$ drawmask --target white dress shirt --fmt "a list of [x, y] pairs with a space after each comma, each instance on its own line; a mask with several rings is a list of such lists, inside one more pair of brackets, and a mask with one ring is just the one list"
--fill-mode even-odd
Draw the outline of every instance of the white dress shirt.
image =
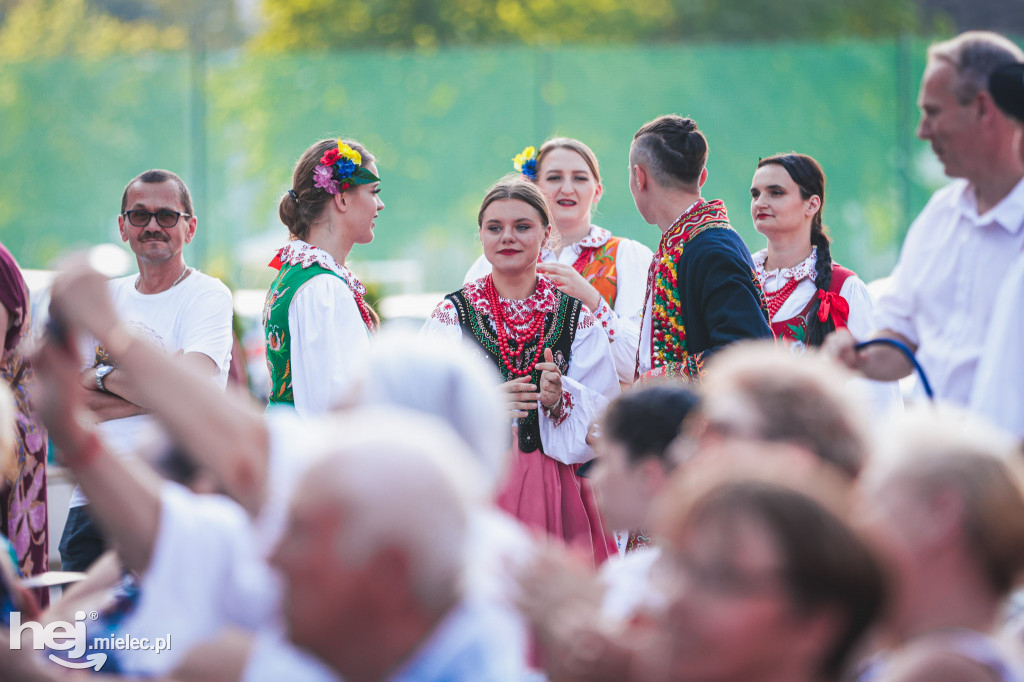
[[1006, 278], [996, 300], [988, 336], [977, 371], [970, 408], [985, 417], [1024, 440], [1024, 256], [1020, 256]]
[[1008, 270], [1024, 249], [1024, 180], [1020, 181], [1008, 195], [993, 208], [979, 217], [974, 189], [964, 180], [958, 180], [936, 192], [910, 228], [888, 290], [879, 299], [875, 319], [878, 328], [892, 330], [906, 337], [918, 347], [917, 354], [938, 399], [961, 405], [969, 403], [993, 314], [996, 296]]

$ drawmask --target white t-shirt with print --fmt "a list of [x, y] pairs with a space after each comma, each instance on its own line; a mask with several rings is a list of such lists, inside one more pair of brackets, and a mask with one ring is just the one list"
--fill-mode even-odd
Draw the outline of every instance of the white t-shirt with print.
[[[223, 389], [226, 385], [231, 355], [233, 306], [231, 292], [221, 281], [193, 269], [191, 273], [178, 284], [165, 291], [154, 294], [142, 294], [135, 287], [138, 275], [131, 275], [109, 281], [109, 291], [114, 307], [122, 321], [134, 332], [170, 354], [202, 353], [213, 360], [219, 370], [214, 382]], [[153, 432], [156, 423], [151, 415], [136, 415], [104, 422], [98, 425], [98, 433], [110, 451], [121, 456], [131, 456]], [[87, 339], [82, 349], [84, 369], [94, 366], [97, 347], [95, 339]], [[77, 486], [68, 507], [75, 508], [89, 503], [86, 497]]]

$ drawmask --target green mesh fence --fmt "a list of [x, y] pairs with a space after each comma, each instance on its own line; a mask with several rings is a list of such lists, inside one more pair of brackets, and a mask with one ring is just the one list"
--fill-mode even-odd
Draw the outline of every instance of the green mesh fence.
[[794, 149], [819, 159], [829, 177], [825, 219], [833, 232], [835, 257], [869, 279], [889, 272], [909, 222], [944, 178], [927, 145], [915, 139], [917, 86], [924, 63], [924, 41], [818, 45], [579, 48], [548, 50], [521, 48], [447, 50], [429, 54], [369, 52], [260, 57], [238, 52], [192, 56], [186, 54], [0, 64], [0, 238], [26, 267], [46, 267], [67, 249], [117, 240], [116, 216], [124, 183], [141, 170], [160, 166], [179, 172], [194, 191], [200, 225], [188, 259], [242, 286], [264, 287], [271, 278], [265, 264], [287, 235], [275, 216], [296, 159], [318, 137], [336, 134], [357, 138], [378, 155], [386, 208], [377, 222], [375, 242], [355, 249], [352, 258], [383, 278], [370, 261], [408, 261], [415, 273], [406, 286], [445, 291], [458, 287], [466, 267], [479, 252], [474, 215], [487, 185], [511, 169], [512, 155], [555, 134], [581, 138], [597, 152], [606, 189], [594, 222], [655, 247], [659, 231], [640, 220], [627, 189], [627, 152], [632, 135], [643, 122], [669, 111], [694, 116], [710, 140], [709, 178], [704, 195], [725, 199], [735, 225], [753, 249], [763, 245], [749, 218], [749, 181], [759, 157]]

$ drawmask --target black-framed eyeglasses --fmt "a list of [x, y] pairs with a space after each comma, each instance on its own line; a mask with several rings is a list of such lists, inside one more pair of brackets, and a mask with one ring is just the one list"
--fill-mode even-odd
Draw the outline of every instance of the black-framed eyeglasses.
[[162, 228], [173, 228], [178, 222], [180, 218], [191, 218], [189, 214], [163, 209], [156, 212], [152, 212], [141, 209], [135, 209], [124, 212], [123, 215], [134, 227], [146, 227], [154, 216], [158, 225]]

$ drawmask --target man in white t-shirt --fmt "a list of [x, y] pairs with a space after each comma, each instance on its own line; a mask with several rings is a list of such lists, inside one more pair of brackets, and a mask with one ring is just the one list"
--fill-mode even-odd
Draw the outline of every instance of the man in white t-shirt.
[[[937, 399], [963, 405], [969, 404], [994, 309], [996, 294], [1008, 269], [1024, 248], [1024, 164], [1016, 151], [1016, 125], [997, 107], [988, 88], [989, 75], [1000, 66], [1024, 60], [1024, 53], [1017, 45], [996, 33], [973, 31], [931, 46], [919, 96], [921, 117], [917, 136], [929, 142], [949, 177], [958, 179], [936, 192], [910, 228], [888, 290], [880, 299], [874, 315], [879, 329], [873, 336], [899, 341], [914, 351], [929, 379]], [[852, 368], [875, 380], [892, 381], [908, 376], [914, 368], [901, 352], [890, 346], [878, 345], [856, 352], [856, 341], [848, 330], [841, 330], [828, 338], [826, 348]]]
[[[225, 284], [186, 265], [182, 249], [195, 237], [197, 223], [189, 190], [179, 176], [166, 170], [149, 170], [132, 179], [124, 190], [118, 223], [121, 236], [135, 254], [140, 273], [109, 281], [111, 297], [121, 319], [137, 333], [196, 370], [212, 377], [221, 388], [225, 387], [231, 352], [232, 297]], [[129, 457], [138, 448], [154, 425], [131, 373], [121, 369], [100, 344], [92, 343], [82, 351], [85, 362], [81, 379], [88, 408], [99, 417], [102, 437], [113, 452]], [[105, 549], [105, 541], [88, 517], [86, 497], [76, 488], [70, 503], [68, 519], [60, 545], [63, 569], [83, 572]]]

